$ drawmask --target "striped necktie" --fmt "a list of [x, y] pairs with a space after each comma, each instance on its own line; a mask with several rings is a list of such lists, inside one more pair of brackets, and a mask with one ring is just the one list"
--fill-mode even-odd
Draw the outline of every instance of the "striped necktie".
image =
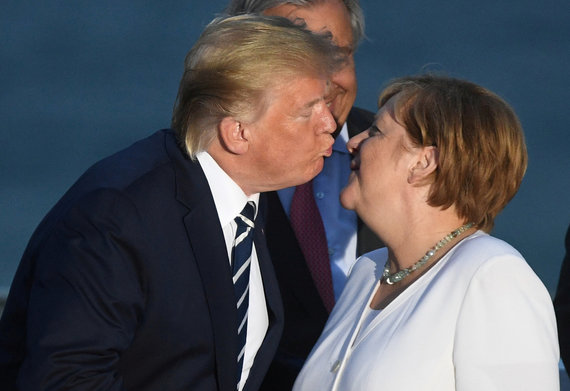
[[234, 242], [232, 254], [232, 270], [238, 318], [237, 332], [238, 346], [238, 355], [237, 359], [238, 367], [238, 389], [240, 381], [244, 359], [246, 340], [248, 315], [249, 293], [249, 279], [253, 239], [253, 235], [255, 208], [255, 204], [250, 201], [246, 205], [240, 214], [235, 219], [237, 226], [236, 236]]

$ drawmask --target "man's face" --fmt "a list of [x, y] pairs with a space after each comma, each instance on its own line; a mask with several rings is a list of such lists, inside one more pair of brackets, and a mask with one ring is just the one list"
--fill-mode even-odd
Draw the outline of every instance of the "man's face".
[[249, 145], [248, 153], [251, 165], [247, 168], [256, 173], [252, 186], [252, 192], [269, 191], [297, 185], [309, 181], [322, 170], [324, 157], [331, 155], [334, 140], [331, 134], [337, 126], [325, 100], [328, 89], [326, 80], [305, 76], [288, 78], [267, 91], [266, 110], [260, 117], [251, 123], [242, 123]]
[[350, 16], [346, 7], [340, 0], [326, 0], [307, 7], [301, 7], [289, 4], [280, 5], [266, 10], [263, 14], [286, 17], [291, 20], [303, 20], [311, 31], [319, 33], [331, 32], [334, 43], [345, 50], [348, 56], [348, 60], [345, 66], [331, 78], [333, 86], [327, 99], [332, 113], [339, 127], [345, 123], [351, 108], [355, 101], [357, 90], [357, 85], [353, 55], [354, 51], [353, 35], [350, 20]]

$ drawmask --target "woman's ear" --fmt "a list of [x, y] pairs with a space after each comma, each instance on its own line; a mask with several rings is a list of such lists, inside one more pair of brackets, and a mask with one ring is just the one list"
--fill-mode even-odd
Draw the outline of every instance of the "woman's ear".
[[249, 146], [248, 141], [245, 135], [245, 130], [242, 124], [238, 121], [231, 117], [223, 117], [218, 126], [221, 144], [230, 152], [239, 155], [247, 152]]
[[420, 185], [430, 183], [431, 175], [434, 173], [438, 166], [438, 152], [437, 147], [433, 146], [422, 147], [419, 151], [415, 160], [409, 170], [408, 179], [408, 183]]

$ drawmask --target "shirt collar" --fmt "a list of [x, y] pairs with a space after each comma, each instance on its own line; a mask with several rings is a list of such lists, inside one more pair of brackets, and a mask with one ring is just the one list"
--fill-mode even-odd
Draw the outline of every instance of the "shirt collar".
[[208, 182], [215, 204], [221, 227], [225, 226], [233, 221], [237, 215], [241, 212], [248, 201], [253, 201], [255, 205], [256, 215], [258, 210], [259, 192], [248, 197], [243, 191], [223, 169], [218, 164], [207, 151], [202, 151], [196, 155]]
[[332, 148], [333, 148], [333, 151], [347, 154], [349, 153], [346, 147], [346, 143], [347, 143], [349, 139], [348, 130], [346, 122], [345, 122], [342, 127], [340, 132], [336, 138]]

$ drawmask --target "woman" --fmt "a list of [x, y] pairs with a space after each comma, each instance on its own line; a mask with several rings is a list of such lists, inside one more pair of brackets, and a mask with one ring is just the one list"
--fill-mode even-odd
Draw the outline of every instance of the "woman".
[[335, 390], [478, 390], [558, 390], [558, 349], [555, 319], [549, 294], [520, 254], [507, 243], [488, 235], [495, 218], [517, 191], [526, 169], [527, 157], [522, 129], [512, 109], [496, 95], [469, 82], [437, 76], [420, 76], [400, 79], [391, 83], [379, 97], [379, 111], [370, 129], [352, 138], [347, 146], [354, 155], [353, 172], [341, 196], [342, 206], [356, 211], [362, 219], [388, 246], [362, 256], [351, 270], [349, 280], [324, 329], [295, 384], [294, 391]]

